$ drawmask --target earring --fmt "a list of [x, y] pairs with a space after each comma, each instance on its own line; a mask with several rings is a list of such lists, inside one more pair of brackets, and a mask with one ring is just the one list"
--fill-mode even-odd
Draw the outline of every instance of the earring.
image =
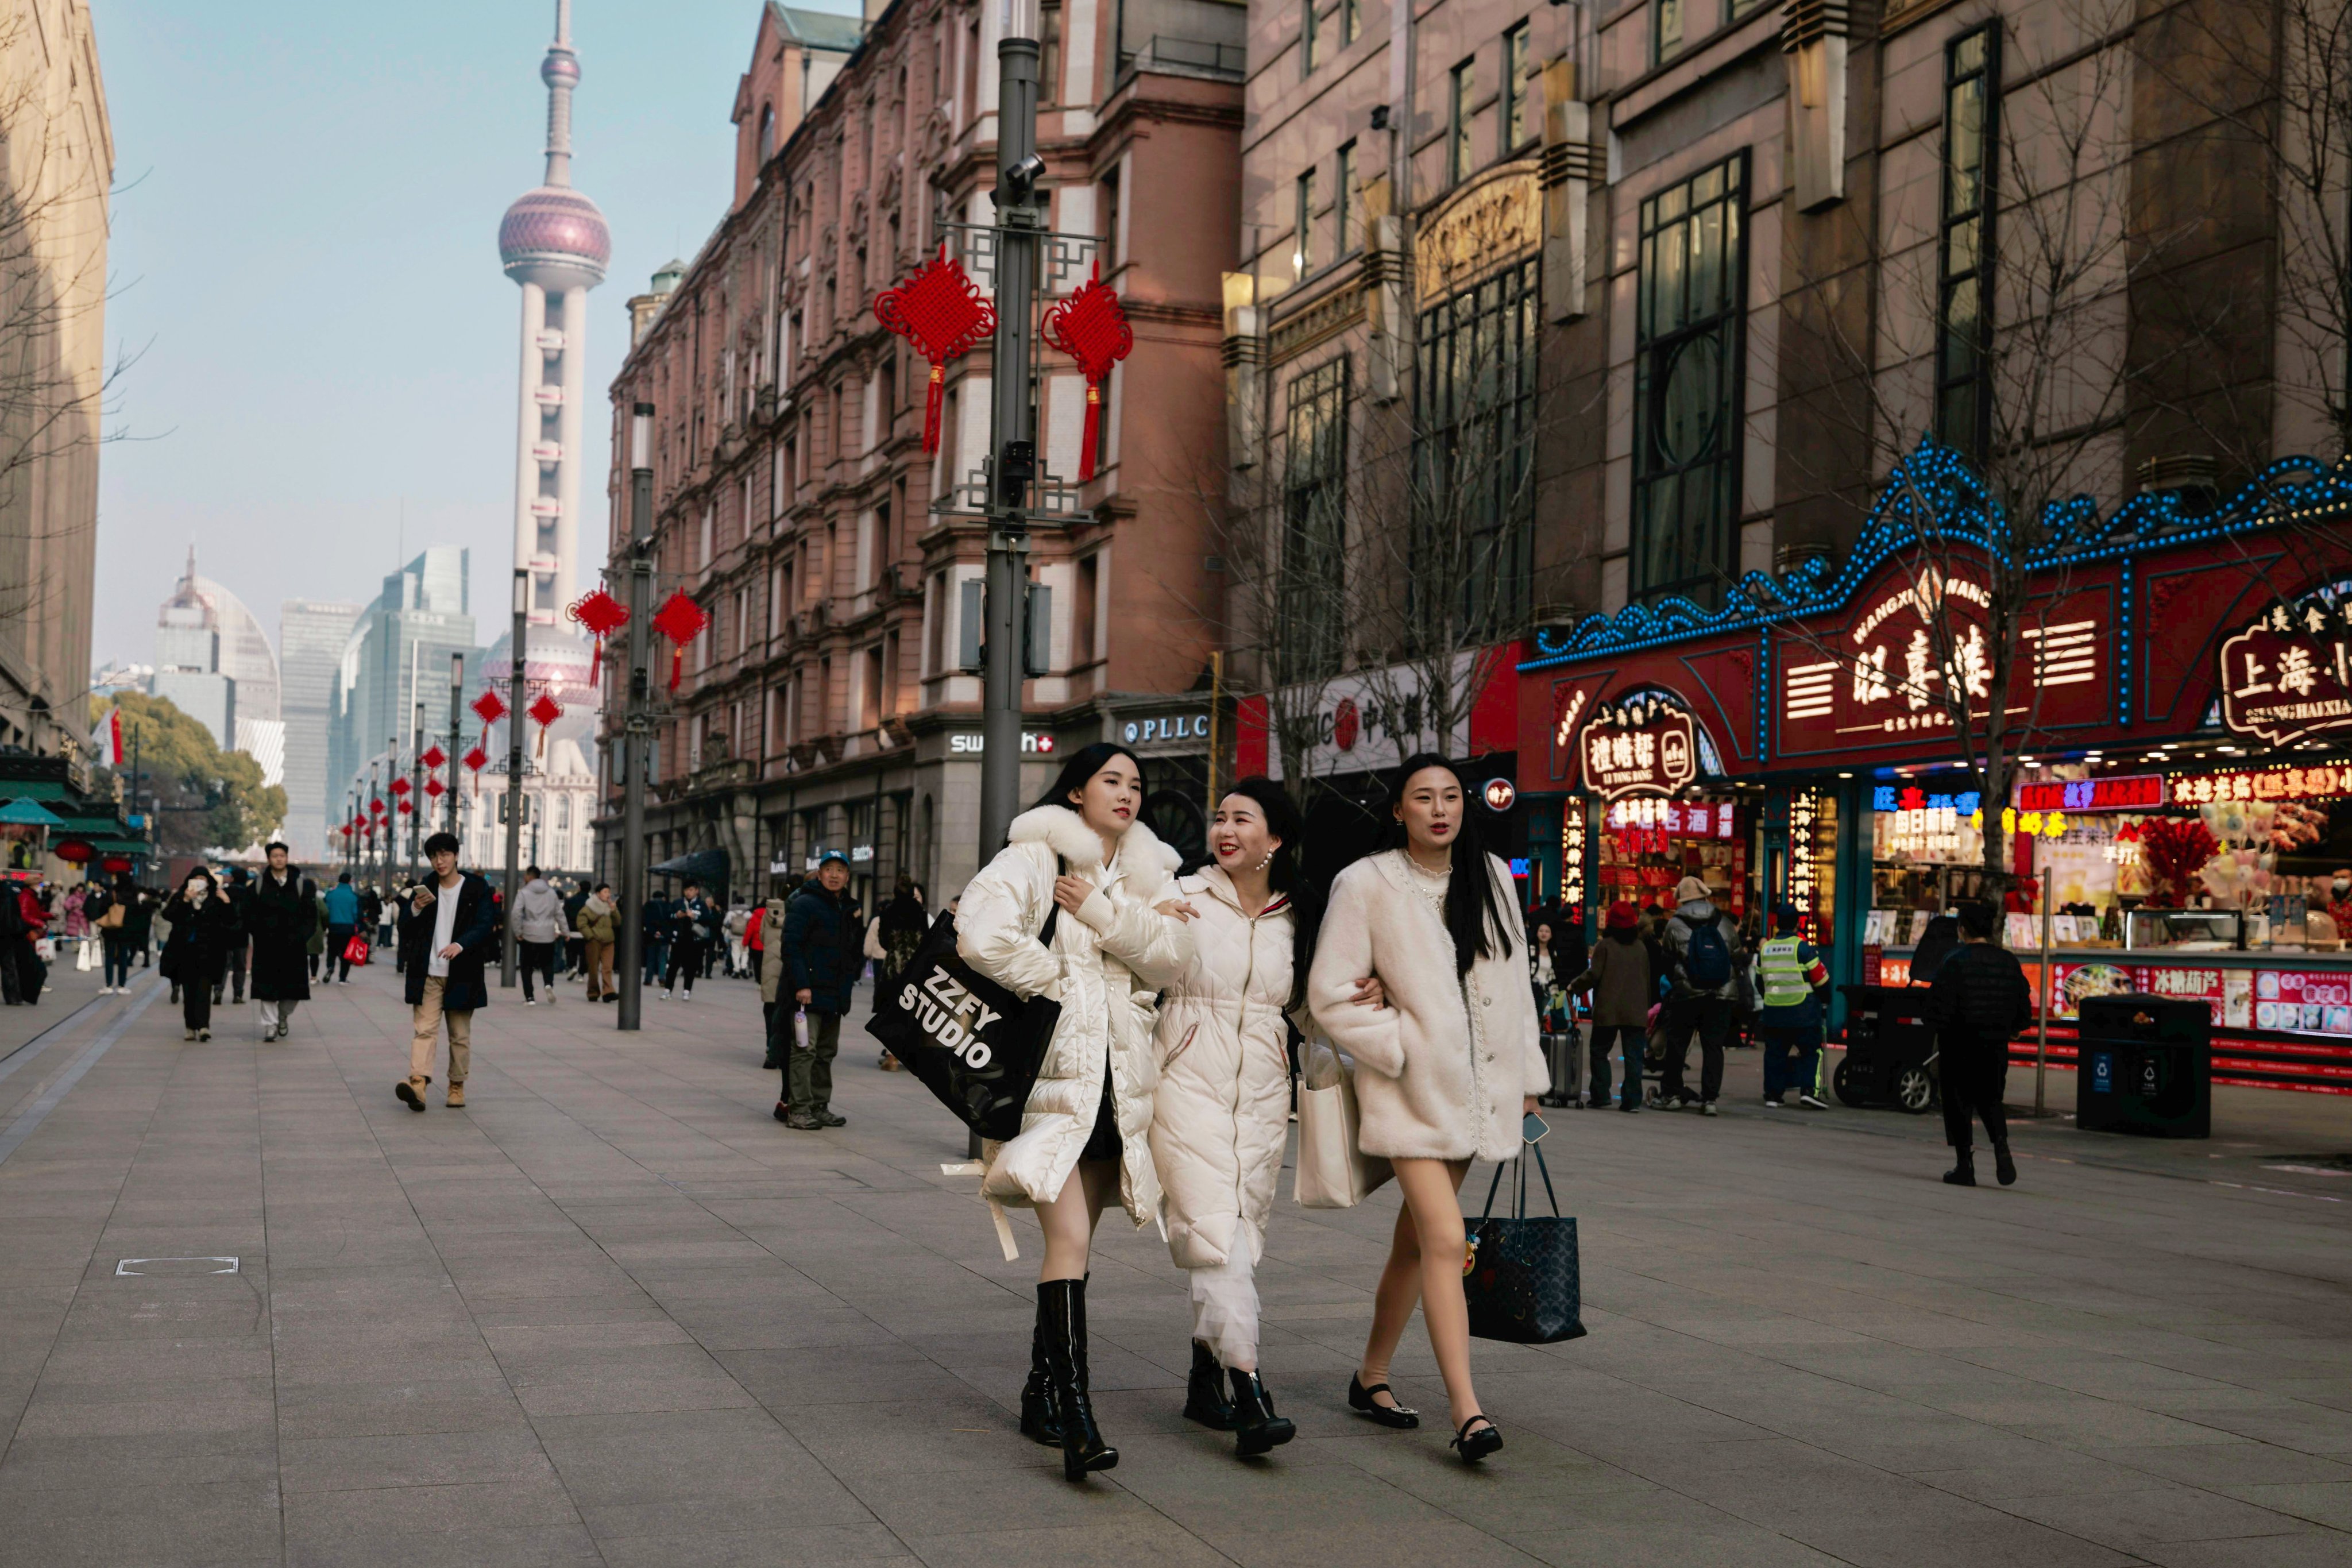
[[1266, 868], [1276, 852], [1275, 848], [1271, 847], [1261, 859], [1255, 869], [1263, 870]]

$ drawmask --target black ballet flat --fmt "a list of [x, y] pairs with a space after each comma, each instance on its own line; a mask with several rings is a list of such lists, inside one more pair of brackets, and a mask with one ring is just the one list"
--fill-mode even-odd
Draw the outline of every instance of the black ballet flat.
[[1418, 1413], [1400, 1405], [1384, 1405], [1376, 1402], [1372, 1395], [1387, 1391], [1394, 1397], [1393, 1391], [1387, 1383], [1377, 1384], [1369, 1389], [1363, 1387], [1355, 1374], [1351, 1373], [1348, 1399], [1351, 1409], [1384, 1426], [1395, 1429], [1416, 1429], [1420, 1423]]
[[[1490, 1420], [1481, 1414], [1468, 1418], [1449, 1446], [1456, 1449], [1465, 1462], [1474, 1464], [1500, 1450], [1504, 1445], [1501, 1434]], [[1482, 1422], [1486, 1424], [1474, 1433], [1471, 1427]]]

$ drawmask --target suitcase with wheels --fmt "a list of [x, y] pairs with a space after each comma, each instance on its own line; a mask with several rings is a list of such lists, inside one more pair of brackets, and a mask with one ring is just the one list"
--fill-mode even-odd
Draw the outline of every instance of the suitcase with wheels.
[[1549, 1090], [1540, 1097], [1540, 1103], [1557, 1108], [1574, 1104], [1581, 1085], [1581, 1054], [1580, 1050], [1580, 1032], [1572, 1028], [1561, 1033], [1546, 1032], [1542, 1038], [1549, 1076]]

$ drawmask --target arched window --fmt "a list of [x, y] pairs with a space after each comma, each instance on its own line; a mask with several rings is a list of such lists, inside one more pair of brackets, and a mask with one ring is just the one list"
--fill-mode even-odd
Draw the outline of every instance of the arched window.
[[774, 140], [774, 113], [772, 105], [763, 104], [761, 110], [758, 136], [758, 157], [762, 165], [773, 153]]

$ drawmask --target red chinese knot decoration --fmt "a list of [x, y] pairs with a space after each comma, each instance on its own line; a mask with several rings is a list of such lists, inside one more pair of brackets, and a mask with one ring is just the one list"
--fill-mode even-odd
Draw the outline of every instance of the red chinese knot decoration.
[[1054, 306], [1044, 318], [1040, 333], [1047, 344], [1076, 361], [1087, 384], [1078, 479], [1082, 482], [1094, 477], [1099, 443], [1101, 384], [1117, 363], [1129, 354], [1135, 341], [1116, 291], [1099, 281], [1099, 258], [1088, 281]]
[[419, 759], [425, 767], [430, 770], [440, 768], [447, 760], [446, 753], [436, 744], [428, 749]]
[[428, 796], [437, 801], [440, 796], [446, 793], [446, 787], [436, 776], [428, 780], [424, 788]]
[[412, 815], [414, 809], [411, 802], [404, 798], [397, 803], [397, 810], [400, 815]]
[[566, 616], [592, 634], [594, 639], [594, 652], [591, 678], [592, 688], [598, 684], [606, 637], [627, 623], [630, 617], [628, 609], [600, 585], [566, 607]]
[[504, 701], [493, 691], [486, 689], [471, 705], [472, 710], [480, 717], [485, 725], [496, 723], [505, 717], [509, 710]]
[[527, 711], [541, 728], [536, 750], [539, 755], [545, 755], [547, 731], [556, 721], [563, 716], [564, 710], [549, 692], [542, 691], [532, 702]]
[[467, 768], [478, 773], [485, 766], [489, 759], [486, 751], [478, 744], [468, 751], [462, 760]]
[[410, 781], [404, 775], [393, 778], [387, 786], [395, 796], [404, 796], [412, 788]]
[[888, 330], [905, 339], [930, 363], [923, 451], [933, 455], [939, 448], [945, 364], [960, 357], [995, 329], [995, 311], [958, 261], [949, 257], [943, 241], [937, 256], [922, 264], [906, 282], [878, 294], [873, 306], [877, 319]]
[[677, 691], [681, 680], [684, 647], [709, 625], [709, 617], [690, 596], [681, 591], [675, 592], [662, 605], [651, 622], [652, 626], [674, 645], [673, 667], [668, 684], [670, 691]]

